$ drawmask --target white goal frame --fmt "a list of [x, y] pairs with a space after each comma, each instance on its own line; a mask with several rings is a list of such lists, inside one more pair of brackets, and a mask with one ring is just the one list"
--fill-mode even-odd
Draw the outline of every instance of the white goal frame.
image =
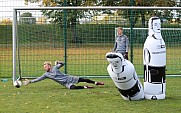
[[[95, 9], [106, 9], [104, 10], [112, 9], [116, 10], [121, 9], [125, 9], [132, 10], [139, 9], [156, 10], [169, 10], [167, 9], [174, 10], [181, 10], [181, 7], [141, 7], [127, 6], [129, 7], [121, 6], [114, 6], [116, 7], [112, 6], [113, 7], [109, 6], [96, 6], [98, 7], [93, 6], [91, 7], [21, 7], [13, 8], [13, 20], [12, 24], [13, 24], [12, 28], [13, 34], [12, 32], [13, 42], [13, 82], [17, 79], [16, 74], [16, 66], [17, 46], [16, 40], [17, 40], [16, 36], [18, 35], [16, 33], [17, 29], [17, 11], [20, 10], [58, 10], [62, 9], [60, 10], [72, 9], [77, 10], [90, 9], [94, 10], [93, 9], [97, 10]], [[177, 76], [176, 74], [175, 76]]]

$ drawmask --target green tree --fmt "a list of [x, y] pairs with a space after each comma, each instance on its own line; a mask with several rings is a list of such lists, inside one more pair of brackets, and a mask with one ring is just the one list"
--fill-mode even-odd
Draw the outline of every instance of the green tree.
[[36, 20], [36, 18], [32, 16], [33, 15], [29, 12], [24, 12], [26, 13], [21, 14], [19, 19], [19, 23], [22, 24], [35, 24]]
[[[172, 10], [160, 10], [162, 11], [154, 10], [118, 10], [118, 15], [122, 15], [124, 18], [129, 19], [133, 19], [132, 21], [133, 27], [134, 27], [138, 20], [139, 19], [141, 19], [142, 27], [145, 27], [146, 16], [154, 15], [156, 16], [160, 16], [158, 17], [170, 20], [174, 17], [173, 16]], [[111, 0], [102, 0], [101, 5], [104, 6], [131, 6], [132, 3], [132, 6], [138, 6], [136, 7], [147, 6], [154, 6], [154, 7], [158, 6], [171, 7], [176, 6], [176, 1], [174, 0], [115, 0], [117, 1]], [[130, 18], [131, 12], [133, 17], [134, 18]]]
[[[25, 0], [25, 4], [37, 2], [41, 2], [41, 6], [48, 7], [46, 6], [54, 7], [71, 6], [82, 6], [93, 5], [98, 1], [96, 0]], [[72, 42], [76, 42], [75, 43], [82, 41], [80, 40], [79, 40], [76, 34], [76, 26], [79, 22], [79, 19], [82, 18], [86, 17], [87, 15], [91, 16], [89, 14], [89, 10], [84, 11], [82, 10], [67, 10], [67, 22], [66, 22], [68, 27], [70, 27], [72, 35]], [[62, 25], [64, 24], [63, 21], [65, 15], [63, 10], [43, 10], [43, 15], [44, 15], [48, 18], [49, 18], [51, 23], [59, 24]], [[87, 12], [86, 14], [84, 13]]]
[[[177, 13], [178, 19], [177, 17], [177, 21], [181, 26], [181, 10], [178, 10]], [[180, 0], [176, 0], [179, 2], [176, 2], [176, 6], [179, 7], [181, 7], [181, 1]]]
[[[176, 6], [176, 0], [25, 0], [26, 3], [31, 2], [41, 2], [42, 6], [50, 6], [54, 7], [69, 6], [132, 6], [138, 6], [136, 7], [143, 6], [160, 6], [169, 7]], [[155, 15], [165, 19], [170, 20], [174, 17], [173, 16], [172, 10], [118, 10], [117, 13], [127, 19], [128, 19], [132, 22], [133, 26], [133, 28], [140, 18], [141, 19], [142, 27], [146, 27], [145, 26], [146, 17], [150, 17], [150, 15]], [[80, 18], [84, 18], [86, 17], [104, 13], [108, 14], [112, 14], [112, 10], [98, 10], [93, 13], [95, 14], [92, 14], [92, 12], [88, 10], [67, 10], [67, 25], [71, 27], [74, 38], [74, 42], [78, 42], [75, 40], [77, 40], [75, 32], [75, 26], [80, 22], [78, 22]], [[43, 14], [50, 18], [52, 23], [57, 23], [62, 25], [63, 19], [63, 10], [56, 11], [50, 10], [48, 11], [43, 11]], [[130, 18], [131, 12], [132, 14], [132, 18]]]

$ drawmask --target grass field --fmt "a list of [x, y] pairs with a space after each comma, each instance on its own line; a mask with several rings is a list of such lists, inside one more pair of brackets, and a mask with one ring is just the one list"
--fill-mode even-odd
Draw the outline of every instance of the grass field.
[[[105, 82], [105, 86], [97, 87], [96, 85], [94, 89], [78, 90], [69, 90], [50, 80], [46, 80], [35, 84], [31, 84], [28, 86], [23, 86], [18, 89], [13, 87], [11, 78], [12, 76], [12, 48], [0, 48], [0, 56], [2, 63], [0, 67], [0, 79], [8, 78], [8, 82], [0, 82], [0, 113], [98, 113], [96, 112], [103, 113], [180, 113], [181, 109], [180, 105], [181, 101], [181, 89], [180, 85], [181, 77], [167, 78], [166, 99], [154, 101], [155, 100], [131, 101], [127, 101], [123, 100], [112, 81], [110, 78], [92, 78], [92, 79]], [[67, 66], [69, 74], [78, 75], [106, 75], [108, 76], [106, 68], [108, 63], [105, 58], [106, 53], [111, 50], [112, 46], [104, 44], [101, 49], [99, 45], [74, 47], [67, 48]], [[43, 74], [42, 64], [45, 60], [49, 60], [53, 62], [55, 59], [64, 60], [64, 48], [43, 48], [22, 48], [21, 55], [21, 64], [23, 76], [27, 76], [32, 75], [39, 76]], [[180, 69], [181, 71], [181, 53], [180, 55], [181, 50], [180, 46], [176, 47], [171, 46], [167, 48], [167, 74], [181, 74]], [[133, 52], [134, 54], [134, 59], [133, 63], [137, 72], [139, 76], [143, 74], [142, 45], [141, 47], [134, 48]], [[64, 71], [64, 68], [60, 70]]]
[[[1, 107], [0, 109], [0, 113], [180, 113], [181, 109], [180, 105], [181, 101], [181, 89], [180, 84], [181, 78], [177, 77], [173, 78], [167, 78], [166, 99], [164, 100], [153, 100], [131, 101], [127, 101], [123, 100], [112, 81], [110, 78], [90, 78], [97, 81], [101, 81], [105, 82], [105, 86], [99, 86], [101, 87], [96, 86], [92, 89], [76, 90], [69, 90], [62, 86], [48, 79], [37, 83], [31, 84], [27, 86], [23, 86], [20, 88], [16, 88], [12, 86], [12, 82], [9, 78], [8, 82], [0, 82], [0, 103]], [[78, 85], [84, 85], [82, 83]]]
[[[166, 99], [164, 100], [153, 100], [131, 101], [127, 101], [123, 100], [112, 81], [110, 78], [91, 78], [91, 79], [105, 82], [105, 86], [97, 87], [96, 85], [94, 89], [76, 90], [69, 90], [62, 86], [48, 79], [40, 82], [19, 88], [13, 87], [11, 78], [12, 74], [12, 25], [0, 25], [0, 64], [0, 80], [7, 79], [9, 80], [6, 82], [0, 81], [0, 113], [181, 113], [181, 89], [180, 85], [181, 77], [167, 78]], [[64, 48], [65, 38], [67, 41], [67, 63], [68, 74], [82, 76], [100, 76], [102, 75], [109, 76], [106, 70], [108, 63], [105, 57], [106, 53], [112, 50], [114, 42], [115, 28], [118, 25], [110, 24], [86, 24], [76, 25], [76, 36], [79, 43], [73, 43], [75, 37], [73, 36], [71, 27], [67, 27], [67, 32], [64, 33], [64, 27], [59, 25], [43, 24], [42, 25], [38, 24], [34, 25], [27, 24], [23, 25], [18, 25], [18, 30], [17, 35], [20, 47], [21, 75], [24, 77], [34, 76], [36, 77], [42, 75], [44, 72], [42, 68], [43, 61], [52, 61], [52, 63], [56, 60], [60, 60], [64, 61]], [[171, 31], [163, 30], [162, 33], [164, 39], [167, 46], [167, 58], [166, 75], [181, 75], [181, 45], [180, 30], [175, 30]], [[143, 76], [143, 44], [147, 36], [147, 30], [134, 30], [132, 35], [133, 51], [133, 61], [136, 71], [139, 76]], [[174, 25], [169, 25], [170, 28], [180, 28], [180, 26], [172, 24]], [[17, 59], [17, 76], [20, 75], [18, 64], [18, 56]], [[130, 35], [130, 31], [129, 29], [124, 32], [129, 37]], [[164, 26], [161, 26], [168, 28], [168, 25]], [[60, 69], [64, 71], [64, 67]], [[140, 78], [141, 82], [144, 78]], [[83, 83], [79, 84], [83, 86]], [[122, 27], [130, 26], [128, 25]]]

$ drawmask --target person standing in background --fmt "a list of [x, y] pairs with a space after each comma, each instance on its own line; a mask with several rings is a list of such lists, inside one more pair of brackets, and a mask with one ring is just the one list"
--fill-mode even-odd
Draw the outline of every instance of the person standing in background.
[[115, 41], [114, 47], [113, 50], [114, 52], [121, 53], [124, 57], [124, 58], [128, 60], [128, 51], [129, 47], [128, 49], [129, 41], [127, 36], [123, 34], [123, 28], [122, 27], [118, 27], [117, 29], [117, 33], [118, 35]]

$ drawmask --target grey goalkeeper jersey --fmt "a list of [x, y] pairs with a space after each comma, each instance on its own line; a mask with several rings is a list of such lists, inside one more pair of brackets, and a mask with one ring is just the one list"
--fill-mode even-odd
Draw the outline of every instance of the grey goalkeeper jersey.
[[117, 52], [125, 54], [123, 53], [128, 52], [128, 47], [129, 41], [126, 35], [120, 35], [122, 36], [117, 36], [117, 40], [116, 38], [114, 46], [113, 51]]
[[41, 76], [35, 79], [30, 81], [32, 83], [33, 83], [43, 80], [47, 78], [54, 80], [54, 81], [60, 83], [58, 84], [65, 85], [67, 83], [75, 82], [75, 78], [74, 80], [75, 77], [71, 76], [68, 75], [63, 73], [59, 70], [61, 66], [62, 68], [63, 64], [58, 64], [54, 66], [53, 66], [51, 71], [45, 73]]

